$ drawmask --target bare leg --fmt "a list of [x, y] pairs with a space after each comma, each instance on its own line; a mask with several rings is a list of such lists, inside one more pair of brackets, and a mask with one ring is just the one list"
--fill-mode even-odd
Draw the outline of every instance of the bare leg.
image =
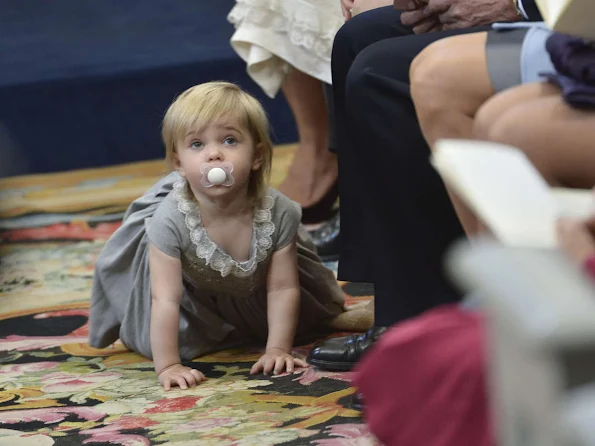
[[[451, 37], [438, 41], [429, 46], [413, 61], [410, 72], [411, 90], [421, 128], [428, 145], [432, 148], [437, 139], [444, 138], [456, 138], [471, 139], [473, 135], [473, 120], [479, 107], [492, 96], [494, 92], [488, 73], [485, 51], [487, 32], [477, 33]], [[463, 228], [469, 236], [478, 232], [477, 219], [458, 197], [446, 188]]]
[[477, 137], [514, 146], [522, 150], [551, 185], [580, 188], [592, 188], [595, 184], [595, 148], [593, 144], [595, 137], [595, 111], [577, 110], [567, 105], [561, 96], [558, 87], [545, 83], [537, 83], [524, 85], [508, 90], [487, 103], [478, 113], [475, 133]]
[[427, 142], [431, 148], [438, 138], [472, 138], [473, 118], [479, 107], [493, 95], [494, 91], [488, 74], [486, 58], [486, 32], [451, 37], [438, 41], [427, 47], [412, 63], [410, 72], [411, 84], [411, 92], [422, 131]]
[[298, 130], [299, 140], [299, 146], [287, 176], [278, 189], [282, 192], [305, 207], [315, 204], [325, 195], [337, 179], [338, 169], [336, 155], [328, 151], [329, 125], [325, 101], [321, 82], [297, 70], [292, 70], [285, 80], [282, 88], [295, 118]]

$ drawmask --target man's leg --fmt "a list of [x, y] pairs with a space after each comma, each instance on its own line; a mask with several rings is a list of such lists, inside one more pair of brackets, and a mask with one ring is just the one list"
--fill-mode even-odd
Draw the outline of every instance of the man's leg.
[[[411, 29], [404, 26], [400, 23], [400, 15], [393, 6], [374, 9], [358, 15], [351, 19], [339, 30], [333, 49], [333, 64], [336, 72], [335, 79], [339, 79], [340, 91], [344, 90], [345, 79], [352, 62], [360, 51], [372, 43], [383, 39], [412, 33]], [[329, 252], [334, 254], [340, 251], [343, 244], [343, 224], [339, 225], [339, 218], [343, 218], [344, 210], [319, 232], [312, 233], [316, 242], [319, 255], [327, 256]], [[333, 86], [326, 85], [324, 90], [329, 116], [330, 127], [329, 138], [329, 148], [331, 152], [337, 152], [338, 142], [335, 121], [335, 106]], [[357, 277], [352, 275], [352, 281], [372, 282], [372, 277], [360, 268]], [[348, 236], [347, 240], [357, 240], [357, 234], [361, 232], [360, 224], [353, 237]], [[345, 257], [345, 252], [353, 252], [353, 246], [349, 245], [341, 256]], [[350, 220], [358, 216], [354, 215], [347, 219]], [[347, 226], [347, 231], [352, 231], [351, 227]], [[341, 185], [339, 181], [339, 195], [340, 193]]]
[[[431, 43], [447, 36], [480, 29], [405, 36], [382, 40], [367, 47], [357, 56], [341, 85], [335, 60], [338, 49], [333, 51], [333, 74], [341, 191], [342, 228], [344, 241], [338, 276], [343, 280], [365, 281], [372, 276], [375, 289], [375, 326], [385, 327], [441, 304], [458, 301], [460, 297], [450, 285], [444, 275], [442, 265], [443, 255], [448, 246], [463, 233], [441, 182], [429, 163], [429, 151], [419, 128], [409, 90], [409, 67], [415, 56]], [[309, 360], [313, 365], [340, 370], [350, 369], [381, 331], [376, 329], [364, 335], [343, 338], [320, 344], [311, 351]], [[338, 33], [335, 48], [341, 44]]]
[[400, 13], [391, 6], [362, 13], [349, 20], [338, 32], [335, 38], [332, 57], [334, 121], [332, 127], [334, 146], [341, 160], [339, 164], [339, 177], [344, 176], [345, 180], [339, 180], [339, 188], [341, 200], [341, 248], [339, 274], [351, 281], [374, 283], [374, 275], [373, 252], [370, 248], [368, 224], [369, 213], [362, 211], [366, 208], [367, 196], [357, 187], [362, 180], [347, 167], [356, 165], [353, 150], [342, 150], [349, 142], [349, 136], [344, 130], [346, 126], [345, 117], [345, 89], [348, 73], [355, 59], [360, 52], [372, 44], [389, 38], [412, 35], [411, 29], [401, 24]]

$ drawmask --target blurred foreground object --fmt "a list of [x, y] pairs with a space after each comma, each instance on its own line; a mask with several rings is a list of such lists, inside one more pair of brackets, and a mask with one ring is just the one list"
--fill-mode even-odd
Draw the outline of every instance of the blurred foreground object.
[[444, 139], [437, 142], [435, 150], [432, 155], [431, 162], [444, 180], [484, 223], [504, 245], [528, 248], [555, 248], [558, 244], [556, 238], [556, 224], [560, 217], [583, 219], [593, 214], [594, 206], [593, 193], [589, 190], [554, 188], [550, 187], [543, 177], [522, 151], [514, 147], [491, 142], [449, 139]]
[[478, 240], [471, 248], [468, 244], [460, 245], [453, 250], [448, 260], [448, 267], [455, 280], [467, 290], [480, 295], [488, 315], [487, 322], [491, 368], [491, 399], [494, 411], [498, 446], [595, 446], [595, 392], [593, 388], [595, 377], [595, 287], [592, 280], [569, 262], [560, 251], [531, 249], [513, 249], [485, 240]]

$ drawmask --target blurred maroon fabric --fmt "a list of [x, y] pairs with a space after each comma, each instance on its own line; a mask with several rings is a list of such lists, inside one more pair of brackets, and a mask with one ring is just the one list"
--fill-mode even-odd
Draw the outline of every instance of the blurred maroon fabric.
[[493, 446], [495, 442], [492, 430], [485, 372], [486, 355], [484, 343], [483, 318], [480, 314], [453, 305], [440, 307], [415, 318], [396, 325], [386, 332], [358, 366], [355, 375], [355, 384], [362, 394], [365, 405], [364, 415], [372, 432], [385, 444], [399, 446]]

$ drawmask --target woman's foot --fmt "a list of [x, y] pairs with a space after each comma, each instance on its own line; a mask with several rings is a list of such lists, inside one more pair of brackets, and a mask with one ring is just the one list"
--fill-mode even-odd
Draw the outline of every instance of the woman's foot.
[[311, 208], [324, 199], [331, 190], [336, 186], [338, 175], [338, 167], [336, 155], [326, 150], [322, 151], [310, 150], [300, 146], [297, 150], [293, 161], [290, 167], [287, 175], [279, 187], [279, 191], [298, 203], [305, 209]]

